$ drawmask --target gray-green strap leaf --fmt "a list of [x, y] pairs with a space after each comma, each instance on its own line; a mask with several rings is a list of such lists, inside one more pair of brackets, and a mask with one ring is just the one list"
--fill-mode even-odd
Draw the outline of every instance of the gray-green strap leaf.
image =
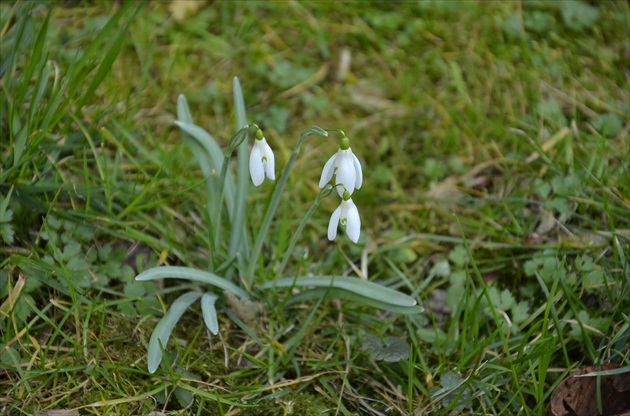
[[[239, 263], [243, 268], [246, 266], [245, 259], [249, 258], [250, 248], [245, 224], [246, 218], [245, 214], [249, 187], [249, 142], [243, 141], [239, 146], [237, 155], [238, 165], [236, 188], [236, 192], [234, 204], [234, 212], [232, 216], [232, 226], [230, 230], [230, 239], [228, 251], [230, 258], [240, 253], [237, 258]], [[237, 131], [247, 123], [245, 105], [242, 91], [239, 80], [236, 76], [233, 81], [233, 92], [236, 129]]]
[[186, 99], [184, 95], [180, 94], [177, 101], [177, 112], [178, 120], [187, 123], [193, 124], [193, 119]]
[[206, 131], [201, 127], [191, 123], [185, 122], [177, 119], [174, 123], [186, 133], [195, 138], [211, 158], [215, 169], [219, 169], [222, 163], [223, 157], [223, 151], [214, 138]]
[[262, 284], [261, 288], [266, 289], [273, 287], [327, 287], [343, 289], [357, 294], [364, 297], [388, 304], [406, 307], [412, 307], [417, 304], [416, 300], [407, 295], [390, 288], [369, 281], [351, 277], [341, 276], [315, 276], [311, 277], [284, 278]]
[[165, 266], [145, 270], [136, 277], [136, 280], [141, 281], [154, 280], [162, 278], [175, 278], [192, 280], [218, 287], [226, 291], [230, 291], [242, 298], [249, 299], [249, 295], [243, 290], [229, 281], [219, 276], [208, 272], [186, 267], [172, 266]]
[[162, 348], [166, 348], [170, 336], [174, 327], [181, 317], [191, 304], [201, 297], [202, 293], [197, 291], [192, 291], [184, 294], [175, 300], [169, 310], [159, 322], [155, 328], [151, 336], [148, 349], [148, 369], [150, 373], [154, 373], [158, 367], [162, 359]]
[[212, 293], [207, 292], [203, 294], [201, 299], [201, 303], [203, 318], [207, 328], [209, 329], [211, 333], [215, 335], [218, 334], [219, 327], [217, 315], [215, 305], [215, 303], [218, 298], [218, 296]]
[[382, 302], [356, 294], [347, 290], [335, 288], [312, 288], [291, 296], [285, 305], [301, 304], [309, 300], [330, 299], [338, 299], [347, 300], [368, 307], [405, 315], [415, 315], [423, 312], [424, 308], [418, 305], [409, 307], [407, 306], [400, 306]]
[[[202, 128], [194, 124], [185, 122], [180, 120], [175, 121], [175, 123], [183, 131], [195, 139], [207, 153], [214, 169], [218, 172], [222, 165], [224, 156], [221, 148], [213, 137], [206, 131]], [[234, 181], [231, 172], [228, 171], [226, 175], [224, 187], [226, 204], [230, 218], [232, 218], [234, 208], [236, 191]], [[191, 150], [196, 151], [196, 149]]]

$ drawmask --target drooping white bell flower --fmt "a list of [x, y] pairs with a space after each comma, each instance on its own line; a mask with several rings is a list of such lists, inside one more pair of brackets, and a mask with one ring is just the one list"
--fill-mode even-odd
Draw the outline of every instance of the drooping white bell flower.
[[250, 174], [252, 181], [255, 186], [261, 185], [266, 175], [270, 180], [275, 180], [275, 176], [274, 165], [275, 161], [273, 152], [263, 135], [262, 130], [256, 130], [256, 136], [253, 147], [250, 154], [249, 165]]
[[334, 211], [330, 219], [328, 229], [328, 239], [332, 241], [336, 238], [337, 230], [340, 222], [345, 227], [346, 233], [350, 239], [355, 243], [357, 243], [360, 236], [361, 222], [358, 210], [351, 198], [349, 191], [345, 190], [343, 193], [341, 204]]
[[335, 185], [343, 185], [343, 187], [337, 187], [339, 195], [343, 197], [344, 187], [351, 195], [355, 189], [360, 189], [363, 178], [361, 165], [358, 159], [351, 150], [348, 139], [344, 136], [341, 141], [339, 150], [327, 161], [323, 169], [319, 184], [319, 188], [323, 188], [335, 175]]

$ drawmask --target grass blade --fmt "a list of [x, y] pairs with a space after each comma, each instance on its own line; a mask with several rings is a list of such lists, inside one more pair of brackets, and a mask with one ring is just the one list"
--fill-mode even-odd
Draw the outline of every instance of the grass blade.
[[120, 28], [118, 34], [103, 59], [100, 63], [97, 70], [80, 102], [81, 106], [89, 100], [111, 69], [113, 64], [121, 50], [124, 43], [127, 38], [126, 33], [129, 22]]
[[24, 82], [19, 102], [20, 103], [19, 107], [23, 104], [28, 88], [27, 88], [36, 68], [40, 63], [42, 56], [44, 44], [48, 30], [48, 25], [50, 18], [51, 10], [50, 8], [39, 31], [34, 45], [33, 46], [32, 53], [29, 59], [29, 63], [25, 70], [23, 81]]
[[[84, 69], [84, 67], [93, 60], [95, 56], [100, 58], [103, 50], [108, 49], [106, 45], [103, 45], [103, 41], [109, 36], [117, 30], [115, 27], [131, 7], [136, 7], [134, 16], [145, 3], [143, 2], [138, 3], [134, 2], [123, 2], [120, 8], [106, 23], [95, 38], [91, 39], [90, 45], [85, 53], [81, 54], [79, 59], [75, 61], [69, 71], [69, 79], [74, 81], [69, 87], [71, 96], [75, 96], [75, 94], [83, 88], [85, 79], [91, 72], [93, 68]], [[125, 32], [131, 20], [130, 18], [123, 26], [121, 32]], [[114, 37], [114, 42], [118, 40]]]

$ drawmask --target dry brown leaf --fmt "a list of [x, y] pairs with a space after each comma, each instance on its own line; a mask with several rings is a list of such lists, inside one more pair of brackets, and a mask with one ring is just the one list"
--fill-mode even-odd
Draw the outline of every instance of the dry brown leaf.
[[[564, 380], [554, 391], [551, 397], [551, 411], [554, 416], [591, 416], [595, 415], [608, 416], [630, 416], [630, 372], [610, 375], [588, 376], [584, 375], [607, 370], [619, 369], [618, 365], [606, 364], [600, 367], [590, 367], [578, 370]], [[603, 412], [600, 414], [597, 409], [598, 379], [600, 380], [600, 389], [602, 408]]]
[[556, 225], [556, 219], [553, 213], [542, 208], [540, 208], [539, 215], [539, 222], [536, 228], [536, 233], [539, 235], [546, 235], [554, 229]]
[[175, 0], [170, 4], [169, 9], [173, 17], [176, 21], [181, 22], [185, 20], [189, 17], [193, 15], [200, 9], [204, 6], [206, 0]]
[[253, 301], [246, 299], [237, 298], [232, 292], [224, 292], [226, 302], [230, 309], [245, 323], [249, 325], [255, 321], [261, 309], [261, 305]]

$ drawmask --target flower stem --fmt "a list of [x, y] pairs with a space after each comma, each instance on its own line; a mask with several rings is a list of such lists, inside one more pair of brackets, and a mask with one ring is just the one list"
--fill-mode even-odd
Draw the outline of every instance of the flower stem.
[[219, 190], [218, 188], [219, 202], [218, 208], [216, 211], [213, 228], [215, 232], [214, 239], [214, 243], [215, 251], [210, 256], [214, 256], [217, 251], [217, 249], [220, 245], [221, 229], [221, 221], [223, 204], [224, 190], [224, 186], [226, 178], [228, 165], [231, 157], [231, 152], [224, 155], [224, 157], [220, 173], [219, 180]]
[[332, 192], [333, 188], [331, 185], [326, 185], [320, 192], [300, 223], [291, 240], [286, 251], [281, 263], [280, 264], [277, 269], [277, 275], [281, 276], [291, 255], [299, 237], [307, 223], [310, 218], [320, 204], [321, 200]]
[[220, 246], [221, 230], [221, 221], [223, 205], [225, 183], [226, 179], [229, 162], [233, 153], [242, 143], [247, 142], [249, 127], [250, 126], [246, 125], [238, 130], [235, 135], [231, 138], [225, 151], [219, 178], [218, 187], [218, 204], [213, 221], [214, 225], [213, 229], [215, 233], [214, 238], [214, 249], [212, 255], [217, 252], [218, 247]]
[[265, 237], [266, 237], [274, 215], [278, 207], [282, 193], [287, 182], [289, 174], [293, 165], [299, 154], [300, 149], [303, 142], [309, 134], [318, 134], [322, 136], [327, 136], [327, 132], [320, 127], [314, 126], [302, 132], [300, 138], [296, 144], [284, 170], [278, 182], [275, 187], [271, 200], [267, 209], [250, 255], [249, 263], [245, 277], [245, 283], [246, 289], [250, 289], [253, 284], [255, 270]]

